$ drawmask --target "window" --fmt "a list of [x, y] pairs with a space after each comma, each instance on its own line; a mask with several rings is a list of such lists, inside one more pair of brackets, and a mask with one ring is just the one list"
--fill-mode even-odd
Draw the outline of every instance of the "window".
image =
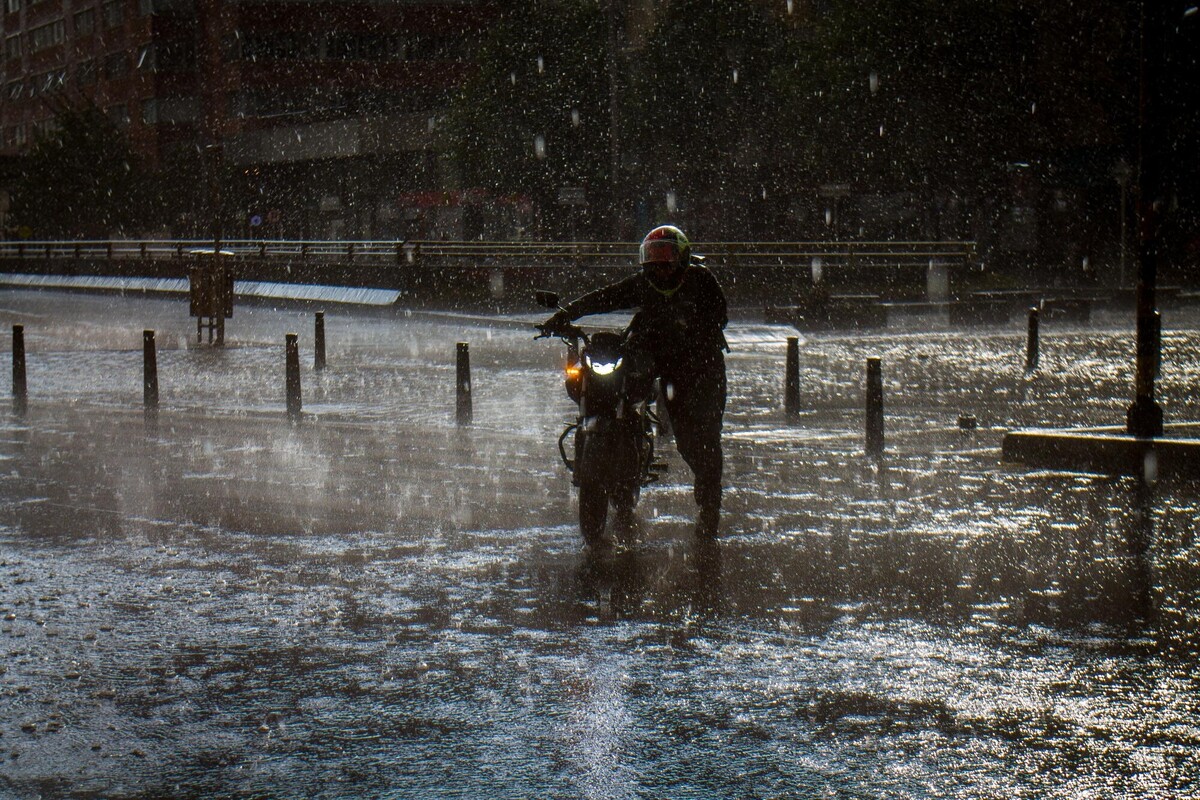
[[128, 71], [128, 59], [125, 53], [115, 53], [105, 57], [103, 64], [103, 74], [106, 80], [115, 80], [124, 77]]
[[66, 72], [65, 68], [58, 71], [50, 71], [34, 78], [39, 90], [43, 94], [65, 88], [66, 82]]
[[157, 102], [156, 114], [159, 122], [164, 123], [179, 123], [194, 122], [199, 116], [199, 104], [195, 97], [185, 96], [174, 98], [164, 98]]
[[143, 123], [149, 125], [157, 124], [159, 120], [157, 100], [153, 97], [142, 101], [141, 106], [141, 118]]
[[59, 129], [59, 125], [56, 119], [52, 118], [37, 121], [32, 124], [32, 131], [35, 138], [40, 139], [46, 139], [52, 137]]
[[124, 20], [124, 5], [122, 0], [108, 0], [102, 7], [102, 12], [104, 23], [106, 28], [112, 28], [120, 26]]
[[97, 81], [97, 72], [95, 59], [80, 62], [76, 69], [76, 82], [78, 86], [87, 86], [94, 85]]
[[163, 72], [186, 72], [195, 66], [195, 49], [192, 39], [179, 39], [174, 41], [162, 42], [156, 49], [156, 69]]
[[252, 33], [241, 35], [241, 58], [252, 61], [293, 60], [319, 60], [322, 56], [324, 45], [323, 37], [314, 34], [302, 33]]
[[157, 15], [172, 16], [189, 16], [195, 14], [195, 7], [194, 0], [138, 0], [138, 13], [143, 16]]
[[21, 38], [19, 34], [15, 34], [6, 38], [6, 50], [7, 58], [12, 59], [18, 59], [21, 55]]
[[20, 10], [21, 4], [20, 0], [6, 0], [6, 11], [9, 13], [15, 13]]
[[95, 29], [95, 10], [90, 8], [77, 12], [74, 16], [74, 34], [79, 37], [91, 35]]
[[109, 107], [107, 110], [107, 115], [110, 121], [115, 125], [119, 127], [127, 127], [130, 122], [130, 117], [128, 107], [124, 104], [118, 104]]
[[403, 54], [403, 42], [399, 38], [380, 34], [360, 33], [333, 33], [328, 36], [326, 43], [326, 56], [332, 60], [360, 60], [379, 61], [393, 58], [397, 52]]
[[62, 44], [65, 38], [65, 21], [60, 19], [30, 30], [30, 52], [35, 53], [53, 46]]

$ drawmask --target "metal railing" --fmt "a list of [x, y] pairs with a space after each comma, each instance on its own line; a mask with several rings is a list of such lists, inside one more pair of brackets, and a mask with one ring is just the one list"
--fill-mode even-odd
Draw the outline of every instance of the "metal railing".
[[[113, 261], [181, 259], [220, 252], [224, 256], [240, 260], [358, 263], [363, 265], [449, 267], [549, 267], [571, 265], [586, 267], [627, 267], [636, 256], [638, 243], [624, 242], [440, 241], [436, 240], [370, 241], [258, 240], [145, 240], [0, 241], [0, 260], [108, 260]], [[934, 262], [953, 266], [971, 266], [975, 259], [975, 244], [969, 241], [832, 241], [820, 242], [694, 242], [692, 251], [705, 255], [710, 265], [724, 267], [871, 267], [926, 266]]]

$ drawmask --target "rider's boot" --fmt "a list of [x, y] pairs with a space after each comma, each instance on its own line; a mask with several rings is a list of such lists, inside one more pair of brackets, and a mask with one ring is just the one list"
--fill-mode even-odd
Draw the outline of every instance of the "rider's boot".
[[718, 535], [720, 514], [720, 506], [710, 504], [700, 508], [696, 519], [695, 528], [695, 534], [697, 538], [710, 539], [714, 538]]
[[718, 534], [721, 503], [721, 487], [719, 482], [701, 480], [696, 483], [694, 493], [699, 509], [695, 527], [695, 535], [699, 538], [715, 538]]

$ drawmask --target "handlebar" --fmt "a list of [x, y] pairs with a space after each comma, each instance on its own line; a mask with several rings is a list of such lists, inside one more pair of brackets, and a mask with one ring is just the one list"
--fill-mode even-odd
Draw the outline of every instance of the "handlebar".
[[572, 339], [581, 339], [586, 343], [588, 339], [587, 334], [579, 327], [571, 323], [568, 323], [552, 328], [543, 323], [534, 326], [538, 333], [534, 338], [536, 340], [544, 338], [557, 337], [561, 338], [565, 340]]

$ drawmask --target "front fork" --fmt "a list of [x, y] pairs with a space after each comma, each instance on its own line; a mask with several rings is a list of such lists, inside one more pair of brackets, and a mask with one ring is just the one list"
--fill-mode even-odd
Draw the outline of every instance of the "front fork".
[[[588, 427], [589, 418], [582, 418], [579, 422], [568, 424], [558, 439], [558, 447], [562, 461], [572, 473], [574, 485], [580, 485], [580, 459], [588, 458], [586, 438], [589, 434]], [[666, 470], [666, 465], [654, 462], [655, 450], [651, 424], [657, 424], [653, 414], [647, 409], [639, 417], [644, 422], [638, 443], [636, 457], [638, 461], [634, 483], [639, 486], [645, 485], [658, 479], [660, 472]], [[576, 435], [575, 448], [576, 458], [571, 458], [567, 452], [567, 439], [573, 431]], [[630, 483], [625, 475], [607, 475], [609, 483]], [[605, 471], [597, 468], [590, 471], [594, 474]], [[609, 424], [615, 424], [617, 420], [612, 420]], [[594, 426], [596, 418], [591, 418]], [[615, 458], [619, 453], [611, 453]]]

